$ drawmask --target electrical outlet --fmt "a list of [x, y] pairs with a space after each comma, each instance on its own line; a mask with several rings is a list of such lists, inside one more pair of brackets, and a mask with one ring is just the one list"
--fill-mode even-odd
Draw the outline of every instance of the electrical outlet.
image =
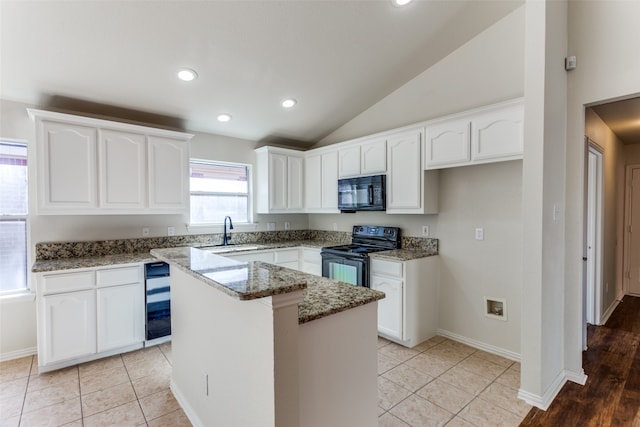
[[275, 231], [276, 229], [276, 223], [274, 222], [269, 222], [267, 225], [267, 231]]
[[290, 223], [289, 221], [285, 221], [284, 224], [284, 229], [286, 230], [290, 230]]
[[337, 231], [338, 230], [337, 223], [333, 223], [332, 226], [333, 231]]
[[144, 227], [143, 229], [142, 227], [142, 236], [144, 237], [148, 237], [150, 233], [150, 229], [148, 227]]
[[426, 237], [427, 236], [429, 236], [429, 226], [425, 225], [422, 228], [422, 235]]
[[170, 226], [168, 227], [167, 228], [167, 235], [170, 236], [174, 236], [175, 234], [175, 227]]
[[476, 228], [475, 231], [475, 239], [480, 241], [484, 240], [484, 233], [483, 228]]

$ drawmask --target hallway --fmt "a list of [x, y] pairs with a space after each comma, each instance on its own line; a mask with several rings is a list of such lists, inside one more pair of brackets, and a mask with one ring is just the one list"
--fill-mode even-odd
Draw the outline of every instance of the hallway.
[[583, 353], [583, 366], [588, 379], [584, 387], [568, 381], [546, 412], [535, 408], [530, 411], [520, 425], [525, 426], [556, 426], [561, 425], [584, 426], [640, 426], [640, 297], [625, 296], [605, 326], [588, 326], [588, 350]]

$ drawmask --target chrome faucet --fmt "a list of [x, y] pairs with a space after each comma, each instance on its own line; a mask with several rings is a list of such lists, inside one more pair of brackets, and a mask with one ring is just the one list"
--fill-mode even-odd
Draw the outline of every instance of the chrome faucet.
[[227, 235], [227, 218], [229, 221], [229, 229], [232, 230], [234, 229], [232, 221], [230, 217], [231, 216], [226, 216], [224, 220], [224, 229], [223, 240], [222, 245], [224, 246], [229, 245], [229, 241], [231, 237]]

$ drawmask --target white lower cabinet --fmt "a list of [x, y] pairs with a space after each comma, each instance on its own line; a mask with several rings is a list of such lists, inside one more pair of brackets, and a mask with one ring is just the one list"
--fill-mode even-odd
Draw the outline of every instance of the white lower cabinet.
[[39, 364], [49, 364], [70, 359], [77, 358], [96, 353], [96, 321], [95, 294], [94, 290], [85, 290], [45, 296], [42, 299], [41, 304], [42, 348], [38, 348]]
[[378, 331], [380, 335], [395, 342], [408, 347], [413, 347], [428, 339], [436, 334], [438, 318], [438, 294], [437, 290], [439, 270], [437, 256], [423, 258], [406, 261], [393, 261], [372, 257], [371, 262], [371, 288], [385, 293], [386, 297], [378, 302]]
[[114, 268], [88, 268], [61, 272], [41, 273], [36, 276], [37, 323], [39, 366], [41, 372], [60, 368], [124, 351], [142, 347], [144, 340], [144, 289], [142, 265], [138, 264]]
[[220, 255], [239, 261], [249, 262], [250, 261], [260, 261], [274, 264], [285, 267], [320, 276], [322, 275], [322, 261], [319, 248], [295, 247], [291, 248], [259, 250], [247, 252], [240, 254], [228, 253], [230, 254], [221, 253]]
[[300, 262], [300, 270], [306, 273], [313, 274], [313, 275], [322, 276], [322, 264], [321, 249], [317, 248], [309, 248], [304, 247], [300, 248], [301, 253]]

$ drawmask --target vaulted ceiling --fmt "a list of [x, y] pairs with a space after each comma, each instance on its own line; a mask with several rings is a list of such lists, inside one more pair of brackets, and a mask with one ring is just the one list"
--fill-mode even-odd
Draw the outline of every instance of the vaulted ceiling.
[[[187, 129], [262, 141], [282, 140], [301, 147], [308, 146], [330, 133], [435, 63], [521, 5], [522, 1], [451, 0], [445, 1], [417, 0], [405, 7], [395, 7], [390, 0], [338, 1], [289, 0], [237, 1], [20, 1], [3, 0], [0, 5], [0, 98], [45, 107], [86, 111], [102, 105], [118, 107], [132, 115], [140, 111], [166, 118]], [[189, 83], [178, 80], [175, 75], [181, 67], [196, 70], [199, 78]], [[287, 97], [296, 98], [297, 106], [287, 110], [279, 105]], [[232, 120], [223, 124], [215, 119], [221, 113], [231, 113]]]

